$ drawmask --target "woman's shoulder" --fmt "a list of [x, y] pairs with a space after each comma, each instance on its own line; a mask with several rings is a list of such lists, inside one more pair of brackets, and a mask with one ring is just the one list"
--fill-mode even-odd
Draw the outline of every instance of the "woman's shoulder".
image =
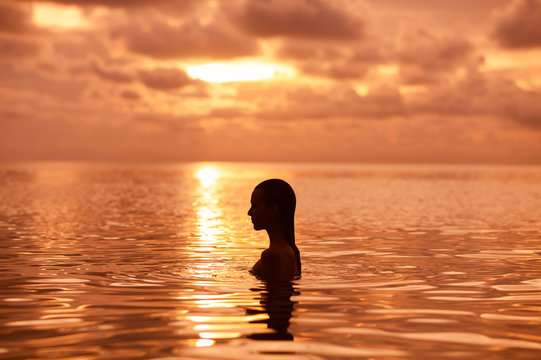
[[283, 248], [280, 247], [276, 248], [272, 247], [262, 252], [261, 257], [261, 275], [267, 279], [275, 279], [290, 278], [297, 273], [296, 259], [294, 254], [291, 249]]
[[264, 250], [261, 255], [262, 257], [265, 256], [271, 257], [280, 256], [285, 256], [294, 255], [293, 251], [292, 250], [289, 246], [285, 247], [270, 247]]
[[261, 259], [266, 260], [268, 260], [277, 259], [284, 255], [283, 254], [280, 250], [273, 248], [266, 248], [261, 254]]
[[262, 252], [261, 256], [261, 260], [265, 262], [278, 263], [289, 262], [295, 260], [295, 256], [293, 252], [290, 248], [268, 248]]

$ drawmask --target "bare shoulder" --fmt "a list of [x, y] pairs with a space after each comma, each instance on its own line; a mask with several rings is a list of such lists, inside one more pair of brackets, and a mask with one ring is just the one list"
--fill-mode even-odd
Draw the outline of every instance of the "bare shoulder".
[[269, 279], [288, 278], [296, 274], [296, 267], [295, 256], [291, 249], [277, 248], [269, 248], [262, 252], [261, 257], [261, 275], [265, 278]]
[[261, 273], [261, 259], [259, 259], [253, 266], [251, 270], [250, 270], [253, 274], [260, 275]]
[[295, 256], [293, 252], [290, 248], [285, 249], [283, 248], [279, 249], [269, 248], [262, 252], [261, 257], [262, 261], [283, 262], [289, 262], [291, 259], [295, 259]]
[[278, 260], [283, 257], [283, 253], [274, 249], [269, 248], [265, 250], [264, 250], [261, 255], [261, 259], [266, 260]]

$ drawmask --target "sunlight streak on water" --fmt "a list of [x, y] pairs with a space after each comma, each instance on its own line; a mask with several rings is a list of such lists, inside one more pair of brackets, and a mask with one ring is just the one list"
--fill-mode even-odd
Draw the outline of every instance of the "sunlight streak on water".
[[[204, 253], [212, 253], [222, 242], [219, 237], [224, 233], [221, 226], [222, 222], [222, 214], [220, 204], [216, 194], [217, 190], [216, 185], [217, 181], [220, 177], [220, 173], [216, 167], [206, 166], [196, 171], [195, 176], [199, 181], [199, 187], [196, 192], [198, 196], [193, 203], [195, 208], [197, 219], [197, 247], [194, 248], [193, 256], [201, 258]], [[198, 261], [194, 270], [194, 275], [205, 278], [211, 277], [219, 267], [221, 261]]]

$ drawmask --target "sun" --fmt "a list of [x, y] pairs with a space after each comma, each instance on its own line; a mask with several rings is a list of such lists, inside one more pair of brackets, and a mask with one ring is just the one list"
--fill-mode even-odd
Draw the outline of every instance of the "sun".
[[213, 167], [208, 166], [201, 169], [196, 172], [195, 176], [200, 182], [202, 186], [202, 187], [206, 188], [210, 186], [215, 184], [216, 180], [220, 177], [220, 174], [218, 170]]
[[280, 76], [290, 76], [294, 74], [294, 70], [292, 68], [282, 65], [254, 62], [246, 62], [244, 63], [211, 63], [191, 66], [187, 66], [186, 70], [189, 76], [194, 79], [199, 79], [208, 82], [213, 82], [217, 83], [243, 81], [254, 81], [270, 79]]

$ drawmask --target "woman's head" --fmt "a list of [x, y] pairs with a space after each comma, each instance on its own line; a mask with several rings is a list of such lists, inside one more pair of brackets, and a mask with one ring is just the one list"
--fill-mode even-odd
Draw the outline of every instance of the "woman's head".
[[252, 206], [247, 214], [252, 217], [252, 221], [256, 230], [267, 229], [270, 223], [278, 222], [285, 234], [287, 240], [296, 255], [297, 261], [297, 267], [300, 274], [300, 259], [299, 252], [295, 244], [294, 225], [294, 217], [296, 205], [296, 197], [294, 191], [288, 183], [280, 179], [270, 179], [262, 182], [256, 186], [252, 195]]
[[278, 220], [280, 224], [284, 226], [293, 221], [296, 205], [296, 198], [293, 190], [288, 183], [280, 179], [270, 179], [262, 182], [255, 187], [252, 196], [252, 207], [249, 212], [249, 215], [258, 222], [255, 226], [265, 230], [271, 220]]

